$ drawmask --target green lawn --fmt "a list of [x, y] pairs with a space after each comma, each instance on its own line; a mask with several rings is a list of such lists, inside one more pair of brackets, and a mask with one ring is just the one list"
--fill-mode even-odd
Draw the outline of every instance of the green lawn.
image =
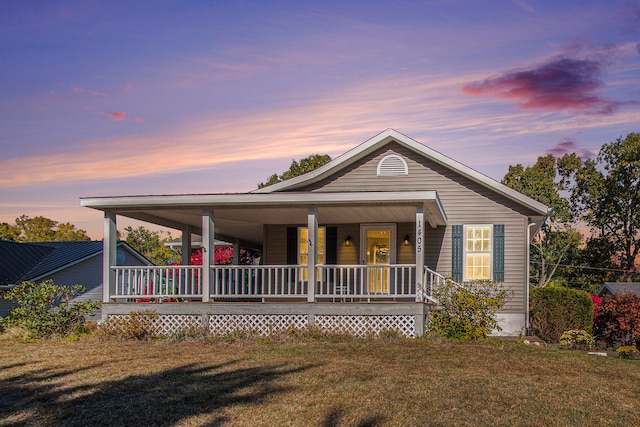
[[121, 425], [191, 425], [196, 426], [227, 425], [364, 426], [387, 425], [536, 425], [561, 426], [640, 425], [640, 362], [588, 355], [582, 352], [534, 347], [502, 342], [459, 343], [430, 341], [332, 340], [238, 341], [230, 344], [198, 342], [185, 343], [108, 341], [92, 338], [77, 342], [48, 341], [37, 343], [22, 343], [0, 340], [0, 425], [110, 426]]

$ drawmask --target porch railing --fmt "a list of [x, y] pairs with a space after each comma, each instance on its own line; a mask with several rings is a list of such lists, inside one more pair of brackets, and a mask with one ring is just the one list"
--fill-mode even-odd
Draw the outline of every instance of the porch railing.
[[415, 276], [416, 268], [415, 264], [394, 264], [392, 265], [318, 265], [318, 284], [316, 290], [316, 297], [324, 298], [345, 299], [396, 298], [400, 297], [413, 298], [416, 292], [416, 283]]
[[[401, 298], [435, 302], [432, 292], [447, 281], [444, 276], [427, 268], [424, 269], [422, 280], [423, 286], [418, 290], [416, 286], [416, 264], [396, 264], [392, 265], [317, 265], [317, 282], [314, 291], [315, 297], [324, 300], [361, 300]], [[243, 266], [217, 265], [212, 267], [212, 280], [210, 286], [210, 300], [263, 301], [267, 299], [302, 299], [308, 296], [307, 266], [277, 265]], [[145, 301], [163, 299], [197, 300], [202, 299], [202, 266], [196, 266], [121, 266], [112, 268], [115, 273], [115, 291], [110, 294], [110, 299], [124, 299], [134, 301]]]
[[306, 266], [276, 265], [243, 266], [231, 265], [217, 265], [212, 267], [213, 275], [213, 280], [211, 288], [211, 299], [259, 299], [263, 300], [267, 298], [307, 298], [307, 285]]
[[180, 298], [185, 299], [202, 299], [202, 292], [200, 284], [201, 266], [131, 266], [129, 267], [112, 267], [115, 273], [115, 292], [111, 293], [111, 298], [122, 298], [143, 300]]

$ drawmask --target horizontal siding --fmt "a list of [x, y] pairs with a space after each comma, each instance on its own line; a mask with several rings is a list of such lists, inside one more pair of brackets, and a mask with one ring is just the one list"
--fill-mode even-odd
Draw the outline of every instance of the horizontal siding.
[[[447, 275], [451, 275], [451, 225], [462, 224], [505, 224], [505, 285], [510, 292], [510, 299], [504, 311], [523, 313], [525, 301], [526, 259], [526, 234], [527, 214], [533, 214], [519, 204], [459, 174], [396, 143], [392, 143], [366, 156], [358, 162], [344, 169], [341, 173], [297, 191], [330, 192], [357, 191], [405, 191], [436, 190], [447, 216], [448, 226], [435, 229], [426, 228], [425, 264], [430, 268]], [[378, 162], [384, 157], [391, 154], [397, 154], [403, 157], [408, 165], [409, 175], [398, 177], [376, 177]], [[406, 233], [399, 228], [398, 233], [399, 241]], [[404, 253], [401, 259], [408, 259], [408, 254]]]

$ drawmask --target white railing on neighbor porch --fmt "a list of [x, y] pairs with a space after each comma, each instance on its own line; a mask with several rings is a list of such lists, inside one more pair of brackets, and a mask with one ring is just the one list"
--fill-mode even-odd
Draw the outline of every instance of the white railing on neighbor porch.
[[[426, 302], [435, 302], [432, 296], [435, 289], [445, 283], [445, 277], [427, 268], [423, 272], [423, 285], [421, 289], [416, 288], [416, 264], [395, 264], [391, 265], [318, 265], [314, 297], [321, 300], [354, 301], [369, 301], [373, 299], [416, 299]], [[308, 297], [307, 266], [267, 265], [253, 266], [217, 265], [212, 267], [212, 280], [210, 286], [210, 301], [264, 301], [270, 299], [303, 299]], [[202, 266], [137, 266], [125, 267], [112, 267], [115, 273], [115, 291], [111, 295], [111, 299], [125, 299], [129, 301], [138, 301], [175, 299], [186, 300], [202, 300]]]

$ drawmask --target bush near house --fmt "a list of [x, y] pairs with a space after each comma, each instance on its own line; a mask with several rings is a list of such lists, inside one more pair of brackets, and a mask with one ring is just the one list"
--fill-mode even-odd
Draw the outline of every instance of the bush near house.
[[464, 340], [473, 340], [485, 338], [493, 330], [501, 331], [494, 314], [506, 303], [507, 293], [499, 282], [483, 280], [460, 285], [449, 281], [444, 285], [434, 291], [434, 296], [438, 301], [441, 308], [431, 313], [427, 329], [428, 335], [440, 335], [446, 338]]
[[622, 294], [604, 296], [600, 305], [594, 321], [594, 336], [599, 340], [604, 341], [607, 345], [612, 347], [634, 345], [640, 340], [640, 296], [633, 293], [624, 293]]
[[32, 338], [46, 338], [54, 335], [63, 337], [81, 331], [85, 323], [85, 315], [90, 315], [100, 306], [100, 302], [90, 301], [81, 301], [71, 302], [72, 298], [85, 290], [82, 286], [78, 285], [72, 287], [55, 285], [51, 279], [40, 283], [30, 282], [22, 282], [14, 288], [4, 293], [4, 298], [17, 304], [1, 322], [4, 327], [17, 327], [25, 330]]
[[532, 330], [534, 334], [548, 342], [558, 342], [563, 332], [571, 330], [583, 330], [591, 334], [593, 327], [593, 317], [594, 307], [591, 298], [586, 291], [551, 285], [545, 287], [532, 289], [530, 295], [530, 313]]

